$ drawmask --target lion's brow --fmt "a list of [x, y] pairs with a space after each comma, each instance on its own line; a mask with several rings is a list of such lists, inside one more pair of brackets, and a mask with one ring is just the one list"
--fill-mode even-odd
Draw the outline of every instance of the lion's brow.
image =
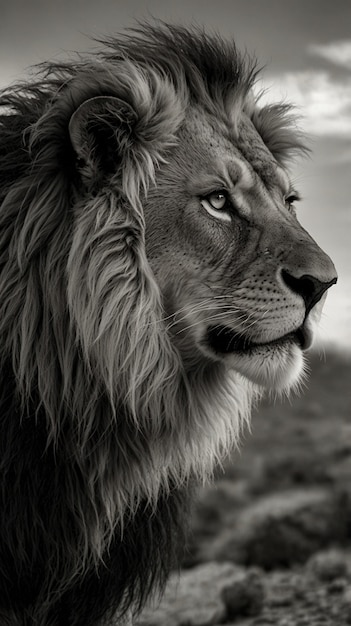
[[241, 189], [249, 189], [253, 184], [253, 175], [251, 170], [249, 166], [242, 158], [233, 156], [227, 165], [228, 177], [231, 181], [233, 185], [240, 184]]

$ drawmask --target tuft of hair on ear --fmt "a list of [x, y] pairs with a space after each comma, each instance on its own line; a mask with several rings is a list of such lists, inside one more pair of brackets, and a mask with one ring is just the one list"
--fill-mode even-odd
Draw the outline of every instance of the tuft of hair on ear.
[[[101, 186], [101, 182], [108, 179], [110, 183], [122, 191], [131, 202], [136, 202], [141, 188], [146, 192], [150, 181], [154, 181], [155, 169], [159, 162], [163, 161], [168, 148], [176, 142], [175, 133], [183, 118], [186, 105], [186, 95], [177, 93], [173, 84], [166, 76], [151, 70], [145, 71], [130, 60], [120, 60], [112, 67], [103, 69], [106, 75], [105, 81], [100, 75], [99, 87], [92, 90], [91, 97], [84, 99], [72, 114], [68, 126], [71, 144], [77, 157], [76, 164], [82, 179], [89, 188]], [[76, 93], [82, 81], [80, 76], [79, 85], [75, 85]], [[94, 77], [96, 81], [97, 74], [95, 67]]]
[[60, 66], [52, 65], [47, 68], [48, 77], [47, 86], [49, 92], [41, 114], [28, 130], [28, 146], [34, 171], [47, 170], [48, 156], [50, 165], [65, 171], [67, 177], [82, 182], [89, 190], [99, 188], [103, 182], [117, 174], [114, 182], [128, 194], [131, 181], [121, 181], [120, 176], [133, 168], [134, 198], [141, 186], [146, 189], [150, 181], [154, 179], [154, 171], [169, 147], [174, 144], [176, 131], [183, 119], [186, 106], [186, 92], [177, 91], [172, 79], [165, 74], [141, 67], [131, 60], [122, 58], [112, 63], [99, 63], [92, 61], [75, 65]]

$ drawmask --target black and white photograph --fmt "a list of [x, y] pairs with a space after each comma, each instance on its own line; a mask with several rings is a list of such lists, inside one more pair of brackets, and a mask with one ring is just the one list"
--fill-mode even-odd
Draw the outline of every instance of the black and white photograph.
[[351, 3], [347, 0], [163, 0], [2, 0], [0, 27], [0, 626], [346, 626], [351, 623]]

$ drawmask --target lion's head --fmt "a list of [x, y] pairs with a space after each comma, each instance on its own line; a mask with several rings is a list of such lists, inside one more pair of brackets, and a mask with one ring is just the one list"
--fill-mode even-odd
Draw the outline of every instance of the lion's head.
[[[57, 578], [57, 587], [46, 578], [47, 589], [61, 593], [87, 571], [103, 561], [118, 536], [123, 545], [124, 529], [139, 511], [154, 510], [161, 497], [194, 477], [203, 478], [237, 438], [242, 421], [248, 416], [254, 384], [284, 390], [297, 383], [302, 369], [302, 351], [310, 346], [325, 292], [336, 279], [333, 264], [296, 220], [294, 204], [299, 194], [290, 181], [286, 165], [293, 153], [306, 151], [286, 106], [260, 107], [252, 93], [255, 76], [254, 65], [239, 55], [234, 45], [191, 29], [147, 27], [123, 39], [109, 41], [101, 56], [60, 65], [48, 65], [38, 82], [13, 88], [2, 95], [0, 163], [1, 196], [0, 225], [0, 324], [3, 428], [3, 464], [32, 484], [35, 497], [30, 503], [16, 477], [16, 494], [9, 479], [5, 492], [12, 519], [18, 519], [16, 537], [6, 537], [8, 545], [22, 544], [25, 564], [35, 536], [41, 537], [45, 527], [45, 546], [59, 546], [64, 564], [51, 562], [50, 576]], [[43, 471], [40, 464], [51, 453], [56, 480], [40, 502]], [[124, 584], [146, 589], [136, 561]], [[30, 425], [41, 437], [29, 437], [23, 432]], [[32, 519], [32, 537], [28, 537], [28, 519]], [[123, 584], [118, 597], [126, 598]], [[125, 568], [130, 567], [124, 550]]]
[[[140, 102], [130, 106], [130, 100], [116, 90], [123, 98], [114, 102], [112, 97], [85, 101], [70, 122], [74, 147], [84, 163], [80, 173], [87, 177], [87, 183], [96, 182], [97, 171], [108, 179], [115, 175], [117, 153], [132, 154], [136, 164], [130, 166], [128, 185], [142, 182], [145, 192], [140, 199], [145, 222], [146, 257], [160, 293], [166, 326], [187, 370], [220, 361], [226, 367], [265, 387], [287, 389], [299, 380], [303, 365], [302, 352], [311, 346], [325, 291], [335, 280], [335, 270], [330, 260], [297, 221], [294, 204], [300, 197], [289, 178], [287, 164], [293, 153], [307, 150], [286, 106], [260, 107], [252, 93], [255, 74], [232, 47], [226, 48], [218, 41], [198, 37], [197, 43], [184, 31], [169, 28], [168, 32], [149, 31], [146, 57], [143, 46], [129, 43], [127, 53], [133, 64], [134, 91], [140, 91]], [[156, 169], [145, 161], [139, 166], [137, 130], [145, 113], [140, 103], [145, 88], [145, 71], [148, 75], [148, 120], [144, 122], [149, 143], [147, 158], [151, 160], [157, 141], [159, 153]], [[99, 141], [113, 128], [113, 119], [124, 122], [124, 130], [114, 157], [109, 153], [110, 177], [106, 165], [106, 142], [100, 148], [101, 162], [96, 159], [89, 174], [85, 168]], [[95, 132], [87, 132], [92, 123], [96, 124]]]
[[234, 90], [225, 104], [228, 110], [217, 107], [213, 112], [196, 105], [191, 106], [178, 133], [180, 141], [158, 173], [156, 185], [150, 189], [144, 208], [146, 219], [146, 249], [151, 267], [161, 290], [173, 340], [189, 367], [196, 367], [205, 361], [222, 363], [228, 370], [233, 369], [257, 384], [276, 389], [288, 389], [298, 381], [303, 367], [302, 353], [311, 346], [326, 291], [335, 281], [335, 270], [330, 260], [298, 222], [294, 205], [300, 196], [290, 181], [285, 164], [291, 149], [296, 147], [296, 135], [287, 136], [285, 146], [279, 145], [280, 124], [287, 122], [280, 109], [259, 110], [246, 100], [233, 112], [230, 97], [237, 103]]

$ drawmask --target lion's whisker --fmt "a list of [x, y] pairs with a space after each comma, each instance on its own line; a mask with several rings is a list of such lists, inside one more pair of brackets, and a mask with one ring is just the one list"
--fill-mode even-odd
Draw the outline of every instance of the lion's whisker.
[[214, 320], [218, 319], [223, 320], [223, 313], [221, 312], [217, 312], [212, 315], [188, 325], [178, 330], [176, 334], [179, 334], [197, 326], [202, 324], [204, 325], [213, 320]]

